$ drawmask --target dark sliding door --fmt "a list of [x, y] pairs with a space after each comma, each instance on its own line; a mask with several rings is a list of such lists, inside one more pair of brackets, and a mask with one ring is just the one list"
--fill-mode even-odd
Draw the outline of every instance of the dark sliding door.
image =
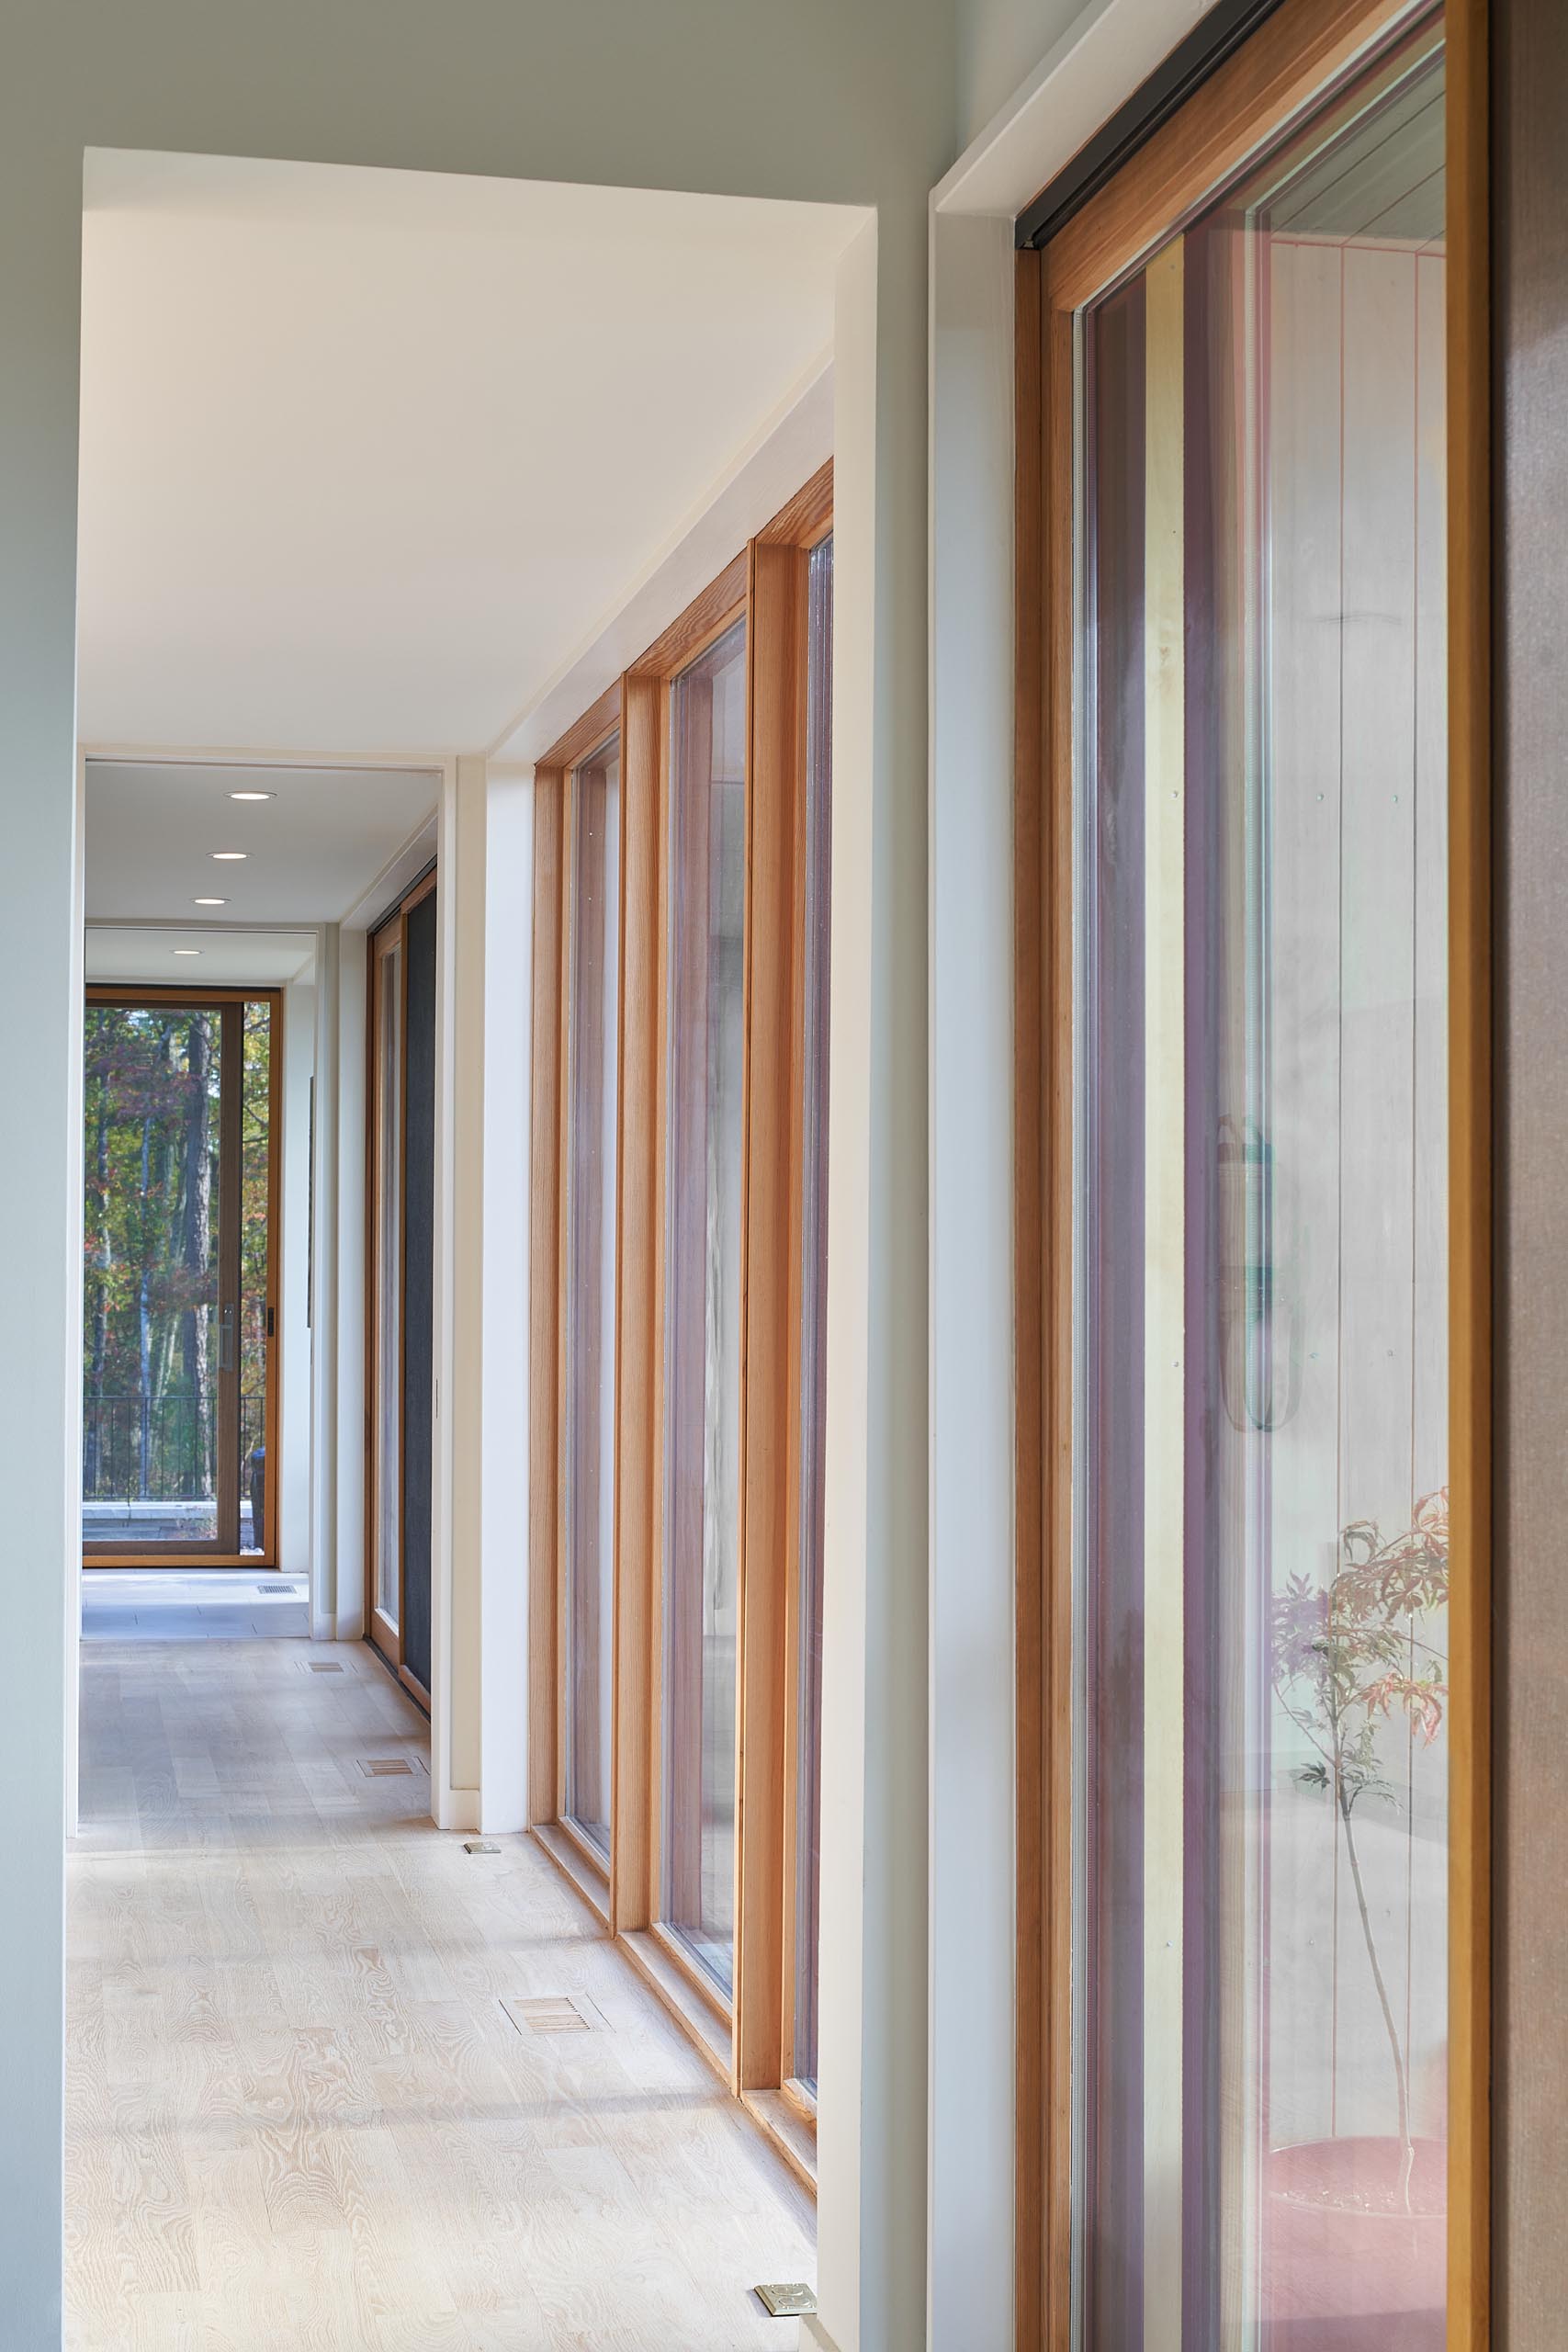
[[434, 1445], [434, 1220], [437, 901], [433, 873], [415, 887], [371, 936], [368, 1018], [370, 1069], [367, 1167], [367, 1619], [368, 1636], [419, 1696], [428, 1699], [431, 1671], [431, 1588]]
[[273, 992], [89, 989], [85, 1020], [85, 1204], [83, 1510], [85, 1557], [98, 1566], [186, 1560], [207, 1566], [272, 1565], [276, 1558], [275, 1367], [277, 999]]
[[434, 1395], [434, 1272], [436, 899], [434, 887], [405, 914], [406, 1019], [405, 1227], [404, 1237], [403, 1664], [413, 1678], [428, 1691], [431, 1674], [431, 1565]]

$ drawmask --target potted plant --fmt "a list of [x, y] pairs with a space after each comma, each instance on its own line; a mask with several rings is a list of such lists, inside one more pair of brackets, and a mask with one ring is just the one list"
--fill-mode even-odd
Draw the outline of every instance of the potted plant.
[[[1346, 2319], [1441, 2310], [1445, 2149], [1416, 2138], [1412, 2127], [1411, 2050], [1387, 1981], [1369, 1892], [1360, 1833], [1363, 1806], [1400, 1802], [1382, 1762], [1381, 1741], [1393, 1724], [1407, 1724], [1429, 1747], [1444, 1729], [1448, 1697], [1447, 1657], [1428, 1638], [1429, 1622], [1449, 1600], [1449, 1492], [1443, 1487], [1421, 1499], [1409, 1528], [1385, 1540], [1377, 1523], [1363, 1519], [1342, 1530], [1337, 1570], [1327, 1587], [1294, 1575], [1272, 1599], [1270, 1674], [1277, 1702], [1312, 1752], [1291, 1774], [1298, 1787], [1322, 1792], [1334, 1806], [1389, 2056], [1397, 2120], [1397, 2140], [1338, 2139], [1270, 2152], [1271, 2192], [1301, 2212], [1301, 2222], [1287, 2233], [1301, 2290], [1323, 2315], [1325, 2300]], [[1359, 2342], [1355, 2332], [1324, 2341]]]

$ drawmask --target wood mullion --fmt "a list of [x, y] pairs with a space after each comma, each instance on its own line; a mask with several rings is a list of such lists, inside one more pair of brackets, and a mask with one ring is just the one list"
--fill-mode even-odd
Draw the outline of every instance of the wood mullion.
[[1449, 2352], [1483, 2352], [1492, 2338], [1493, 1569], [1492, 386], [1489, 10], [1485, 0], [1449, 0], [1446, 15], [1446, 170], [1448, 189], [1450, 956], [1450, 1787], [1448, 2335]]
[[622, 700], [621, 1014], [617, 1170], [616, 1453], [613, 1769], [611, 1811], [611, 1915], [615, 1932], [645, 1928], [652, 1922], [660, 1667], [658, 1578], [661, 1551], [663, 1043], [663, 687], [656, 678], [630, 676], [624, 683]]
[[1046, 1570], [1043, 1614], [1046, 1869], [1043, 2091], [1047, 2134], [1046, 2220], [1046, 2344], [1050, 2352], [1069, 2352], [1072, 2338], [1071, 2137], [1073, 2089], [1073, 1746], [1074, 1197], [1074, 1034], [1073, 548], [1074, 329], [1070, 315], [1055, 309], [1042, 315], [1047, 490], [1044, 509], [1044, 726], [1048, 775], [1042, 824], [1044, 1091], [1042, 1142], [1046, 1194], [1041, 1451]]
[[554, 1819], [566, 1819], [570, 1714], [567, 1695], [575, 1663], [567, 1639], [574, 1465], [570, 1456], [572, 1425], [570, 1386], [571, 1376], [571, 1264], [575, 1204], [571, 1150], [574, 1100], [573, 945], [576, 928], [576, 778], [568, 771], [553, 787], [559, 808], [560, 848], [559, 918], [555, 991], [557, 1012], [558, 1113], [555, 1135], [557, 1190], [555, 1405], [556, 1486], [553, 1595], [555, 1672], [554, 1704]]
[[[242, 1339], [241, 1317], [243, 1169], [243, 1000], [226, 1001], [220, 1012], [219, 1250], [220, 1363], [217, 1374], [218, 1396], [216, 1487], [219, 1547], [225, 1552], [239, 1555], [241, 1387]], [[222, 1331], [230, 1316], [231, 1363], [222, 1369]]]
[[[604, 909], [607, 856], [604, 821], [604, 763], [589, 758], [573, 770], [567, 786], [568, 877], [563, 940], [563, 1279], [562, 1331], [563, 1532], [562, 1689], [571, 1696], [562, 1731], [562, 1819], [566, 1821], [569, 1788], [577, 1800], [571, 1818], [609, 1823], [610, 1790], [595, 1786], [591, 1810], [583, 1811], [583, 1791], [577, 1783], [583, 1758], [574, 1728], [591, 1709], [598, 1731], [601, 1638], [601, 1562], [587, 1578], [579, 1576], [581, 1531], [592, 1527], [597, 1551], [604, 1460], [602, 1330], [604, 1185], [615, 1182], [614, 1170], [600, 1165], [595, 1187], [582, 1185], [577, 1148], [579, 1114], [585, 1110], [593, 1122], [595, 1151], [603, 1136], [605, 989], [617, 987], [618, 973], [602, 953], [583, 956], [581, 930], [586, 907]], [[591, 1399], [593, 1443], [585, 1445], [579, 1416], [581, 1398]], [[588, 795], [598, 794], [598, 824], [587, 822]], [[598, 1778], [596, 1737], [593, 1771]]]
[[231, 1004], [245, 1005], [276, 992], [261, 988], [205, 988], [149, 983], [145, 988], [125, 983], [88, 982], [85, 988], [85, 1001], [136, 1009], [144, 1007], [184, 1006], [217, 1009]]
[[1015, 1057], [1014, 1195], [1017, 1544], [1015, 1620], [1018, 1798], [1015, 1837], [1019, 1955], [1016, 2031], [1015, 2308], [1020, 2352], [1037, 2352], [1047, 2343], [1045, 2238], [1049, 2138], [1047, 2117], [1046, 1922], [1048, 1886], [1044, 1613], [1046, 1573], [1043, 1476], [1045, 1348], [1044, 986], [1041, 910], [1050, 921], [1044, 857], [1046, 772], [1044, 753], [1043, 265], [1038, 252], [1019, 254], [1015, 282], [1016, 576], [1014, 838]]
[[1042, 258], [1026, 253], [1018, 259], [1016, 352], [1018, 434], [1015, 778], [1015, 1255], [1017, 1295], [1017, 1659], [1019, 2006], [1016, 2205], [1018, 2342], [1030, 2352], [1068, 2352], [1071, 2344], [1072, 1820], [1073, 873], [1072, 710], [1073, 322], [1047, 301]]
[[[706, 1375], [706, 1193], [690, 1181], [690, 1170], [705, 1166], [707, 1137], [707, 1057], [709, 899], [712, 865], [713, 795], [711, 791], [712, 683], [700, 678], [682, 698], [683, 741], [676, 745], [671, 694], [669, 782], [671, 877], [669, 905], [671, 1057], [684, 1048], [678, 1083], [667, 1085], [667, 1153], [675, 1157], [674, 1136], [680, 1132], [679, 1163], [689, 1181], [671, 1190], [665, 1236], [665, 1330], [675, 1335], [664, 1347], [670, 1392], [660, 1438], [667, 1458], [675, 1432], [702, 1431]], [[700, 1790], [702, 1779], [703, 1668], [702, 1583], [674, 1573], [676, 1562], [703, 1558], [704, 1484], [700, 1478], [676, 1476], [668, 1501], [668, 1544], [660, 1593], [670, 1685], [660, 1749], [671, 1784]], [[677, 1844], [666, 1836], [668, 1816], [661, 1805], [660, 1880], [655, 1891], [655, 1917], [694, 1918], [700, 1905], [701, 1831]], [[677, 806], [682, 777], [701, 779], [702, 788]], [[673, 906], [679, 887], [683, 918], [677, 935]]]
[[[805, 1476], [804, 1381], [810, 1370], [804, 1358], [807, 1098], [813, 1073], [813, 1044], [806, 1023], [807, 931], [812, 854], [807, 782], [808, 727], [809, 555], [805, 548], [795, 548], [790, 588], [795, 619], [795, 712], [794, 842], [789, 881], [789, 951], [791, 962], [788, 1198], [788, 1274], [786, 1393], [794, 1429], [784, 1502], [782, 1656], [774, 1669], [781, 1681], [783, 1760], [780, 1822], [779, 2084], [815, 2132], [815, 2113], [803, 2091], [790, 2089], [799, 2072], [795, 2042], [797, 1976], [801, 1924], [799, 1916], [801, 1705], [805, 1644], [807, 1638], [803, 1586], [805, 1534], [801, 1515]], [[831, 463], [825, 471], [830, 530]]]
[[746, 969], [746, 1131], [742, 1213], [743, 1297], [739, 1614], [739, 1810], [736, 1990], [738, 2079], [741, 2089], [775, 2088], [784, 2078], [785, 1811], [789, 1594], [797, 1568], [799, 1458], [800, 1146], [796, 896], [804, 828], [805, 556], [795, 547], [753, 545], [749, 639]]

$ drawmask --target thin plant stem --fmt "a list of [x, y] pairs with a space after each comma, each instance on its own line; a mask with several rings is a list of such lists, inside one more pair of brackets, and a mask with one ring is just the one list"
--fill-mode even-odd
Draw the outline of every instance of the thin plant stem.
[[1336, 1773], [1337, 1802], [1344, 1826], [1347, 1849], [1362, 1930], [1392, 2055], [1395, 2079], [1402, 2157], [1402, 2187], [1406, 2211], [1410, 2211], [1414, 2153], [1409, 2117], [1408, 2090], [1404, 2058], [1390, 1998], [1381, 1965], [1363, 1882], [1352, 1819], [1353, 1795], [1348, 1793], [1344, 1779]]

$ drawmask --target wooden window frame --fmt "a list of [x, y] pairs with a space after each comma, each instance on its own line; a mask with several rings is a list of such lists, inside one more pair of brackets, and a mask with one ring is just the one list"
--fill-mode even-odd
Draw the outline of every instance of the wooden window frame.
[[[433, 862], [373, 927], [367, 939], [366, 1173], [364, 1417], [365, 1435], [365, 1635], [427, 1715], [431, 1708], [431, 1694], [406, 1663], [404, 1643], [405, 1458], [407, 1231], [408, 990], [407, 915], [437, 888], [438, 870]], [[398, 1150], [400, 1166], [398, 1258], [400, 1297], [399, 1370], [399, 1608], [396, 1627], [389, 1624], [378, 1605], [378, 1545], [377, 1503], [378, 1438], [376, 1387], [380, 1305], [376, 1260], [378, 1200], [377, 1139], [382, 1082], [378, 1048], [379, 966], [393, 944], [398, 950], [400, 1004], [399, 1045], [400, 1072]]]
[[[566, 1440], [568, 1231], [570, 1126], [567, 1096], [571, 1012], [571, 797], [576, 771], [620, 730], [622, 695], [618, 681], [563, 735], [536, 766], [532, 995], [530, 1446], [530, 1695], [529, 1817], [536, 1837], [606, 1927], [615, 1849], [613, 1779], [611, 1868], [566, 1812], [565, 1608], [568, 1565], [563, 1451]], [[624, 862], [626, 822], [623, 757], [620, 831]], [[612, 1675], [612, 1740], [616, 1709]]]
[[[658, 876], [652, 928], [651, 988], [645, 1001], [653, 1016], [635, 1050], [652, 1053], [648, 1089], [655, 1170], [645, 1244], [651, 1247], [650, 1285], [639, 1268], [637, 1292], [653, 1306], [639, 1351], [623, 1329], [623, 1364], [643, 1364], [647, 1430], [635, 1430], [634, 1383], [621, 1386], [620, 1425], [650, 1464], [649, 1524], [639, 1530], [626, 1638], [616, 1661], [624, 1688], [644, 1681], [624, 1744], [617, 1736], [616, 1832], [629, 1846], [630, 1862], [617, 1894], [615, 1926], [646, 1975], [710, 2059], [728, 2051], [725, 2078], [735, 2088], [736, 1998], [726, 1999], [662, 1919], [666, 1462], [666, 1342], [669, 1209], [668, 1161], [671, 885], [670, 855], [673, 689], [677, 679], [739, 622], [747, 624], [748, 751], [745, 809], [747, 875], [744, 924], [747, 1003], [741, 1294], [746, 1296], [750, 1090], [750, 997], [752, 943], [752, 794], [750, 662], [753, 638], [749, 556], [743, 551], [633, 666], [623, 682], [624, 708], [637, 765], [624, 764], [628, 806], [637, 788], [642, 822], [656, 834], [645, 846]], [[744, 1653], [745, 1503], [738, 1538], [738, 1674]], [[737, 1771], [736, 1989], [739, 1983], [739, 1867], [745, 1801]], [[748, 1342], [743, 1323], [740, 1357], [741, 1493], [745, 1494]]]
[[[275, 1571], [277, 1558], [278, 1437], [282, 1332], [279, 1261], [284, 1001], [281, 989], [167, 987], [89, 982], [85, 990], [86, 1003], [116, 1004], [133, 1009], [144, 1006], [238, 1007], [241, 1032], [246, 1005], [264, 1002], [269, 1006], [267, 1306], [273, 1330], [268, 1344], [264, 1425], [266, 1451], [265, 1505], [266, 1542], [262, 1550], [247, 1553], [176, 1543], [140, 1548], [83, 1545], [83, 1565], [86, 1568], [145, 1569], [162, 1563], [179, 1567]], [[241, 1180], [241, 1091], [237, 1085], [232, 1095], [233, 1131], [220, 1145], [220, 1228], [237, 1229]], [[230, 1499], [224, 1492], [228, 1480], [239, 1480], [238, 1457], [218, 1466], [220, 1518]]]
[[[798, 1633], [807, 564], [832, 526], [832, 464], [823, 467], [535, 766], [530, 1371], [530, 1824], [536, 1838], [807, 2188], [815, 2188], [815, 2109], [791, 2076], [795, 1973], [793, 1745]], [[743, 618], [747, 625], [745, 1023], [735, 1973], [726, 1999], [660, 1918], [671, 694], [678, 676]], [[583, 759], [618, 729], [621, 752], [613, 1770], [609, 1869], [562, 1814], [566, 1044], [569, 1004], [570, 779]]]
[[[782, 983], [788, 1023], [790, 1070], [783, 1084], [787, 1133], [777, 1140], [782, 1164], [787, 1166], [787, 1252], [769, 1302], [775, 1329], [782, 1314], [785, 1336], [784, 1393], [773, 1403], [774, 1415], [787, 1415], [789, 1433], [782, 1469], [766, 1476], [770, 1491], [784, 1482], [782, 1626], [779, 1596], [770, 1595], [773, 1615], [754, 1650], [752, 1672], [761, 1687], [756, 1703], [770, 1724], [773, 1708], [782, 1708], [781, 1801], [769, 1829], [776, 1849], [763, 1861], [780, 1890], [775, 1947], [761, 1957], [779, 1973], [778, 2035], [750, 2052], [756, 2079], [742, 2084], [743, 2095], [768, 2099], [767, 2128], [786, 2137], [792, 2161], [804, 2145], [815, 2164], [817, 2101], [799, 2076], [795, 2044], [799, 1929], [796, 1910], [800, 1826], [797, 1812], [802, 1641], [802, 1438], [798, 1410], [804, 1378], [805, 1091], [809, 1064], [805, 998], [810, 842], [807, 835], [808, 607], [810, 556], [834, 530], [831, 468], [821, 471], [752, 543], [752, 595], [765, 656], [752, 671], [761, 691], [754, 700], [753, 762], [775, 787], [780, 809], [788, 811], [790, 834], [778, 828], [770, 846], [780, 865], [778, 889], [789, 892], [790, 970]], [[777, 1632], [774, 1671], [768, 1674], [767, 1642]], [[753, 1792], [758, 1805], [769, 1801], [766, 1784]]]
[[[1042, 249], [1017, 255], [1015, 862], [1016, 1567], [1018, 1951], [1016, 2214], [1017, 2343], [1028, 2352], [1071, 2352], [1074, 516], [1074, 315], [1179, 226], [1269, 139], [1371, 47], [1420, 15], [1408, 0], [1286, 0]], [[1490, 2340], [1490, 1499], [1491, 1189], [1489, 313], [1486, 0], [1446, 0], [1450, 674], [1450, 1698], [1449, 2352], [1483, 2352]]]

